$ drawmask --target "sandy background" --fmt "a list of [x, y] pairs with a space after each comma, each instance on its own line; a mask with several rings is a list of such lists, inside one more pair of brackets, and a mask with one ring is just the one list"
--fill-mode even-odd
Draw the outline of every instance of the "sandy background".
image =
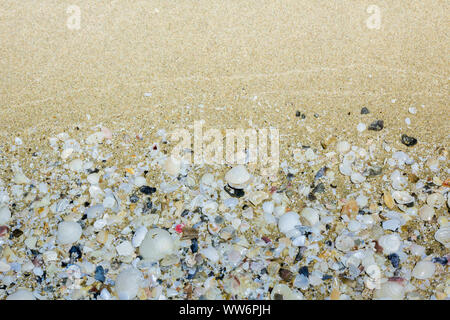
[[[294, 142], [304, 138], [313, 144], [332, 132], [356, 140], [356, 124], [361, 121], [360, 108], [365, 105], [372, 111], [363, 121], [383, 119], [393, 135], [385, 138], [397, 143], [399, 133], [415, 134], [421, 143], [448, 145], [449, 122], [448, 89], [449, 72], [448, 57], [449, 3], [445, 1], [310, 1], [299, 0], [269, 1], [200, 0], [156, 1], [61, 1], [1, 0], [0, 12], [0, 131], [2, 135], [43, 137], [72, 129], [81, 122], [90, 125], [102, 123], [116, 130], [121, 128], [135, 132], [150, 133], [159, 128], [190, 127], [195, 119], [205, 119], [207, 126], [248, 128], [250, 120], [257, 127], [274, 126]], [[367, 28], [366, 21], [371, 14], [365, 11], [370, 4], [376, 4], [381, 9], [381, 28], [377, 30]], [[69, 15], [66, 11], [70, 5], [78, 5], [81, 11], [81, 30], [71, 30], [66, 26]], [[408, 128], [404, 121], [409, 106], [416, 106], [419, 111]], [[303, 111], [308, 117], [301, 121], [294, 116], [297, 109]], [[88, 123], [86, 114], [92, 115]], [[152, 97], [143, 96], [147, 91]]]

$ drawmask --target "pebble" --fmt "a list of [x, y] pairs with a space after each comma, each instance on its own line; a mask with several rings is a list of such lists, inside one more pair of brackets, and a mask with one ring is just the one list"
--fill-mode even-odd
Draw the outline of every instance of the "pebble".
[[384, 121], [382, 120], [376, 120], [369, 125], [368, 130], [375, 131], [381, 131], [384, 127]]
[[402, 134], [401, 138], [401, 142], [405, 145], [409, 147], [409, 146], [413, 146], [417, 144], [417, 139], [413, 137], [411, 137], [405, 134]]
[[146, 235], [148, 231], [146, 227], [144, 226], [142, 226], [138, 228], [134, 234], [133, 238], [132, 239], [132, 244], [135, 248], [140, 246]]
[[361, 110], [361, 114], [369, 114], [370, 112], [368, 108], [367, 107], [363, 107]]
[[203, 256], [209, 260], [214, 263], [218, 262], [220, 257], [218, 252], [214, 247], [210, 246], [206, 248], [200, 250], [200, 252]]
[[163, 229], [155, 228], [156, 229], [151, 229], [147, 232], [145, 237], [139, 247], [139, 251], [141, 255], [144, 259], [154, 261], [158, 261], [171, 254], [175, 253], [175, 243], [171, 236], [169, 232]]
[[351, 146], [347, 141], [341, 141], [337, 143], [336, 148], [337, 152], [343, 154], [341, 153], [345, 153], [349, 151]]
[[401, 238], [396, 234], [392, 234], [388, 235], [385, 235], [381, 236], [378, 240], [379, 245], [383, 248], [383, 253], [388, 255], [389, 254], [395, 253], [399, 250], [402, 243]]
[[59, 243], [64, 245], [67, 244], [71, 244], [79, 240], [82, 234], [82, 230], [81, 226], [77, 223], [72, 221], [65, 221], [58, 224], [57, 237]]
[[305, 208], [301, 211], [300, 215], [304, 220], [308, 226], [312, 226], [316, 225], [319, 221], [319, 214], [316, 209], [310, 208]]
[[427, 221], [431, 221], [435, 214], [435, 210], [430, 205], [424, 204], [419, 210], [419, 215], [422, 220]]
[[164, 164], [164, 168], [167, 173], [172, 176], [177, 176], [179, 173], [181, 169], [181, 162], [173, 157], [169, 157], [165, 160]]
[[365, 131], [367, 127], [366, 126], [364, 123], [359, 123], [357, 126], [357, 131], [361, 133], [361, 132]]

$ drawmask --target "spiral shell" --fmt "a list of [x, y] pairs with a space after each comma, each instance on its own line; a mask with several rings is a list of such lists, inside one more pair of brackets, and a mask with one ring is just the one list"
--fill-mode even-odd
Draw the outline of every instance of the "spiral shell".
[[437, 241], [443, 244], [446, 248], [450, 248], [450, 227], [441, 227], [435, 234], [435, 236], [434, 236]]

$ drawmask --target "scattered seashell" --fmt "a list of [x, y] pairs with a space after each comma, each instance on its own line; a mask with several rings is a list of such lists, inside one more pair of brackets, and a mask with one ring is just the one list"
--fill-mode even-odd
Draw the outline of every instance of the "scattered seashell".
[[300, 226], [301, 225], [298, 214], [294, 212], [287, 212], [279, 218], [278, 225], [280, 232], [285, 233], [285, 234], [290, 231], [294, 229], [295, 229], [296, 226]]
[[407, 204], [414, 203], [414, 197], [409, 194], [408, 192], [404, 191], [395, 191], [392, 193], [392, 197], [397, 203], [402, 204]]
[[166, 256], [171, 254], [175, 252], [175, 243], [171, 236], [169, 232], [163, 229], [154, 228], [148, 231], [144, 239], [139, 247], [139, 251], [143, 258], [147, 260], [157, 261], [160, 260]]
[[82, 234], [82, 229], [80, 225], [76, 222], [70, 221], [64, 221], [60, 223], [59, 222], [57, 233], [57, 239], [59, 243], [64, 245], [73, 243], [79, 240]]
[[8, 207], [6, 206], [2, 206], [4, 207], [0, 207], [0, 225], [2, 225], [6, 224], [10, 221], [11, 217], [11, 213]]
[[251, 177], [251, 176], [247, 170], [244, 165], [238, 165], [229, 170], [225, 175], [225, 179], [228, 184], [233, 188], [237, 189], [241, 189], [245, 187], [249, 181]]
[[405, 294], [405, 290], [402, 284], [392, 281], [388, 281], [386, 282], [381, 284], [379, 289], [376, 289], [374, 294], [374, 298], [376, 299], [387, 300], [401, 300], [404, 298]]
[[36, 297], [34, 296], [32, 292], [26, 289], [18, 289], [12, 294], [7, 297], [6, 300], [36, 300]]
[[432, 277], [435, 272], [435, 265], [433, 262], [429, 261], [419, 261], [415, 266], [411, 274], [415, 278], [423, 280]]
[[384, 192], [383, 197], [384, 202], [387, 207], [392, 210], [393, 208], [394, 210], [395, 204], [393, 198], [390, 192], [385, 191], [387, 192]]
[[359, 211], [359, 207], [357, 201], [353, 199], [349, 200], [343, 205], [343, 206], [341, 210], [341, 214], [344, 214], [348, 216], [349, 217], [353, 217], [357, 215]]
[[219, 261], [219, 255], [217, 251], [214, 247], [210, 246], [206, 248], [199, 251], [203, 256], [209, 260], [214, 263]]
[[420, 218], [425, 221], [431, 221], [435, 214], [435, 210], [429, 205], [425, 204], [420, 208], [418, 213]]
[[354, 240], [350, 237], [346, 235], [340, 235], [336, 238], [335, 243], [335, 247], [339, 250], [344, 252], [348, 252], [349, 251], [353, 248], [355, 244]]
[[305, 208], [301, 211], [300, 215], [304, 220], [305, 221], [307, 226], [312, 226], [316, 225], [319, 221], [319, 215], [318, 211], [312, 208]]
[[438, 193], [433, 193], [429, 195], [426, 200], [427, 204], [435, 208], [440, 208], [444, 205], [445, 201], [444, 197], [442, 194]]
[[177, 159], [175, 159], [175, 158], [171, 156], [167, 158], [164, 163], [164, 168], [167, 173], [172, 176], [178, 176], [179, 173], [181, 169], [181, 162]]
[[347, 141], [339, 141], [336, 146], [336, 148], [337, 152], [341, 153], [345, 153], [349, 151], [351, 146]]
[[117, 277], [115, 281], [115, 290], [119, 299], [122, 300], [130, 300], [134, 299], [137, 295], [140, 287], [140, 283], [142, 282], [142, 275], [140, 271], [132, 267], [130, 267], [120, 272]]
[[442, 227], [438, 230], [436, 232], [434, 236], [436, 240], [437, 241], [444, 245], [447, 249], [450, 248], [450, 226], [445, 226], [447, 227]]
[[396, 234], [391, 234], [389, 235], [385, 235], [381, 236], [378, 240], [379, 245], [383, 248], [383, 253], [385, 254], [389, 254], [394, 253], [399, 250], [402, 243], [401, 238]]

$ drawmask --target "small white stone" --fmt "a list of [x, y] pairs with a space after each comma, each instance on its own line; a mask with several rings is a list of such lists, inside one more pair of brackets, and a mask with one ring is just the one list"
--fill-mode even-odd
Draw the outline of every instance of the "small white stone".
[[346, 235], [340, 235], [336, 238], [335, 243], [335, 245], [338, 250], [345, 252], [349, 251], [353, 248], [355, 244], [353, 239], [350, 237]]
[[144, 239], [148, 231], [146, 227], [144, 226], [142, 226], [138, 228], [134, 234], [133, 238], [132, 239], [132, 243], [133, 247], [139, 247]]
[[72, 221], [64, 221], [58, 224], [57, 238], [59, 243], [64, 245], [73, 243], [79, 240], [82, 234], [82, 230], [81, 226], [77, 223]]
[[100, 175], [97, 173], [92, 173], [87, 176], [87, 180], [90, 184], [94, 185], [98, 184], [100, 179]]
[[23, 172], [19, 171], [18, 173], [17, 171], [13, 178], [13, 182], [17, 184], [29, 184], [30, 182], [30, 181], [25, 175]]
[[32, 292], [26, 289], [18, 289], [16, 292], [10, 295], [5, 299], [8, 300], [36, 300], [35, 296], [32, 293]]
[[134, 268], [130, 267], [120, 272], [117, 277], [115, 283], [115, 289], [120, 300], [131, 300], [136, 297], [139, 290], [142, 279], [142, 275], [140, 271]]
[[167, 173], [172, 176], [177, 176], [179, 173], [181, 169], [181, 162], [177, 159], [175, 159], [175, 158], [171, 156], [167, 158], [164, 163], [164, 168]]
[[306, 221], [306, 225], [311, 226], [312, 226], [316, 225], [319, 221], [319, 215], [318, 211], [312, 208], [307, 208], [309, 207], [305, 208], [301, 211], [300, 216]]
[[10, 221], [11, 217], [11, 213], [8, 207], [6, 206], [2, 206], [4, 207], [0, 207], [0, 225], [4, 225], [8, 223]]
[[147, 260], [157, 261], [162, 259], [166, 256], [171, 254], [175, 252], [175, 244], [169, 232], [165, 230], [156, 228], [148, 231], [146, 235], [139, 248], [139, 251], [143, 258]]
[[9, 264], [5, 261], [4, 260], [0, 260], [0, 272], [4, 273], [8, 272], [11, 268]]
[[68, 159], [73, 152], [74, 152], [74, 149], [70, 148], [66, 148], [68, 149], [64, 149], [61, 154], [61, 158], [64, 160]]
[[201, 250], [200, 249], [200, 253], [206, 258], [215, 263], [219, 261], [219, 255], [217, 251], [214, 247], [210, 246], [206, 248]]
[[336, 146], [336, 148], [337, 152], [341, 153], [345, 153], [350, 150], [351, 145], [346, 141], [339, 141]]
[[291, 230], [295, 229], [296, 226], [300, 226], [301, 225], [298, 214], [294, 212], [287, 212], [279, 218], [278, 225], [280, 232], [285, 233], [289, 232]]
[[438, 193], [433, 193], [428, 196], [426, 201], [429, 206], [436, 208], [440, 208], [444, 205], [445, 201], [445, 200], [442, 194]]
[[83, 161], [80, 159], [74, 159], [68, 165], [70, 170], [76, 172], [80, 172], [83, 168]]
[[405, 290], [403, 286], [399, 283], [392, 281], [388, 281], [380, 285], [380, 288], [375, 290], [374, 297], [377, 299], [400, 300], [404, 299], [405, 291]]
[[351, 177], [351, 181], [356, 184], [364, 182], [366, 179], [361, 173], [357, 172], [352, 172]]
[[141, 187], [147, 184], [146, 178], [142, 176], [139, 176], [138, 178], [137, 176], [134, 182], [136, 187]]
[[366, 130], [366, 125], [363, 123], [359, 123], [357, 126], [357, 131], [361, 133], [362, 132]]
[[18, 137], [16, 137], [15, 140], [15, 145], [18, 146], [22, 145], [23, 143], [23, 141]]
[[56, 261], [58, 256], [58, 255], [56, 251], [50, 251], [50, 250], [43, 253], [43, 259], [45, 263], [48, 263], [52, 261]]
[[129, 256], [133, 254], [134, 253], [134, 249], [130, 241], [123, 241], [123, 242], [119, 244], [116, 248], [117, 251], [119, 255], [124, 256]]
[[433, 262], [429, 261], [419, 261], [415, 266], [413, 270], [411, 275], [416, 278], [422, 280], [427, 279], [432, 277], [435, 272], [435, 266]]
[[415, 107], [411, 107], [408, 109], [409, 113], [414, 114], [418, 113], [417, 112], [417, 109]]
[[316, 159], [317, 157], [317, 155], [315, 155], [314, 150], [312, 148], [308, 148], [305, 153], [305, 157], [307, 161], [312, 161]]
[[251, 176], [247, 170], [244, 165], [238, 165], [229, 170], [225, 175], [225, 179], [226, 181], [231, 187], [236, 188], [243, 188], [249, 181], [251, 177]]
[[274, 210], [274, 205], [273, 201], [267, 201], [263, 203], [262, 208], [264, 213], [272, 214]]

